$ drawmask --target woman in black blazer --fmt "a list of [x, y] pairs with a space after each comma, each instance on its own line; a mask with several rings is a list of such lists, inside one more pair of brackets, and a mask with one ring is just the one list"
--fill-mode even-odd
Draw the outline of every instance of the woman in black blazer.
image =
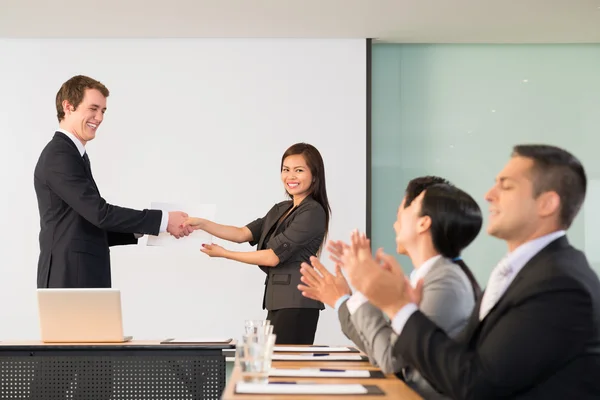
[[236, 252], [227, 250], [216, 244], [204, 244], [202, 251], [212, 257], [221, 257], [249, 264], [257, 265], [267, 274], [262, 308], [268, 310], [267, 319], [271, 321], [277, 344], [313, 344], [320, 310], [324, 309], [323, 303], [304, 297], [296, 288], [300, 281], [300, 265], [304, 262], [308, 263], [311, 256], [319, 254], [323, 243], [327, 234], [331, 210], [327, 198], [323, 160], [318, 150], [310, 144], [298, 143], [288, 148], [281, 159], [281, 178], [287, 194], [292, 199], [274, 205], [264, 217], [257, 219], [242, 227], [226, 226], [202, 218], [189, 218], [184, 225], [203, 230], [212, 235], [222, 239], [238, 243], [249, 242], [252, 246], [257, 245], [257, 250], [250, 252]]

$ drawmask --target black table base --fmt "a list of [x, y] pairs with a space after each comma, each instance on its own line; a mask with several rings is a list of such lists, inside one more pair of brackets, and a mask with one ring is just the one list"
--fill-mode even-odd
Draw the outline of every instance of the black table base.
[[143, 399], [180, 400], [220, 399], [225, 386], [226, 364], [221, 350], [170, 349], [163, 347], [159, 349], [133, 349], [123, 348], [118, 350], [97, 348], [86, 350], [36, 350], [6, 351], [0, 352], [0, 399], [10, 399], [53, 400], [57, 399], [98, 400], [139, 400]]

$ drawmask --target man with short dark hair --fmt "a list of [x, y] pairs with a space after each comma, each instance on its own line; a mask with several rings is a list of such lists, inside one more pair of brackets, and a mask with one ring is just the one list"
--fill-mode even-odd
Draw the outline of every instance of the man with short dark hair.
[[37, 288], [78, 288], [111, 287], [111, 278], [109, 246], [135, 244], [138, 237], [144, 234], [157, 235], [166, 230], [176, 237], [188, 236], [189, 232], [181, 226], [187, 215], [182, 212], [165, 213], [160, 210], [136, 210], [108, 204], [101, 195], [93, 178], [89, 158], [85, 150], [86, 143], [95, 138], [97, 130], [103, 121], [109, 91], [101, 82], [82, 75], [73, 77], [62, 85], [56, 96], [56, 105], [59, 128], [52, 139], [42, 151], [34, 172], [34, 183], [40, 216], [39, 254]]
[[521, 145], [514, 148], [513, 155], [485, 197], [490, 204], [488, 233], [506, 242], [509, 252], [492, 272], [486, 289], [463, 332], [454, 340], [421, 313], [412, 301], [412, 288], [401, 279], [394, 279], [386, 268], [381, 268], [373, 259], [368, 248], [352, 247], [344, 256], [344, 263], [352, 285], [389, 316], [398, 338], [395, 344], [395, 354], [421, 373], [439, 392], [456, 399], [528, 398], [533, 399], [598, 399], [600, 395], [600, 283], [583, 253], [570, 245], [565, 235], [582, 205], [586, 190], [586, 178], [583, 166], [573, 155], [560, 148], [544, 145]]

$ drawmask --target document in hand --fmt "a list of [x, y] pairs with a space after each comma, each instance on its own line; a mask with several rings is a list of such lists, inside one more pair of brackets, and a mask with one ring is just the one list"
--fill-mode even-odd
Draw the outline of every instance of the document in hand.
[[[166, 232], [161, 233], [157, 236], [149, 235], [146, 244], [148, 246], [190, 247], [196, 249], [200, 249], [203, 243], [212, 243], [212, 235], [198, 229], [188, 236], [178, 239]], [[182, 211], [186, 213], [191, 217], [196, 217], [208, 219], [214, 221], [216, 214], [216, 204], [191, 204], [179, 203], [151, 202], [151, 209], [160, 209], [165, 212], [178, 211]], [[142, 241], [139, 243], [143, 245]]]

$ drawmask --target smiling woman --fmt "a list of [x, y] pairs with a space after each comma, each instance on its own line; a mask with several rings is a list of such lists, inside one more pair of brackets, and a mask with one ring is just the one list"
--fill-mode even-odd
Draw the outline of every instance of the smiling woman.
[[239, 243], [248, 242], [252, 245], [257, 245], [257, 250], [249, 252], [236, 252], [227, 250], [215, 244], [205, 245], [202, 251], [211, 257], [221, 257], [245, 263], [259, 266], [267, 275], [263, 300], [263, 308], [268, 310], [267, 319], [271, 321], [277, 344], [313, 344], [320, 310], [324, 309], [323, 303], [303, 296], [296, 288], [300, 281], [300, 265], [304, 262], [309, 262], [310, 257], [319, 253], [327, 235], [330, 215], [330, 208], [326, 189], [324, 163], [320, 153], [314, 146], [304, 143], [297, 143], [288, 148], [281, 158], [281, 179], [287, 194], [292, 199], [274, 205], [266, 215], [242, 227], [227, 226], [199, 218], [189, 218], [184, 225], [203, 230], [219, 238]]

